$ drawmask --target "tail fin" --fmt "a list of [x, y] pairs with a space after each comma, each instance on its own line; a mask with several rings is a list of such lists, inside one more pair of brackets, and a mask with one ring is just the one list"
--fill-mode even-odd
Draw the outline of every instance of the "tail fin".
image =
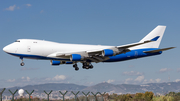
[[166, 28], [166, 26], [163, 26], [159, 25], [154, 29], [139, 42], [143, 42], [148, 40], [152, 40], [155, 42], [152, 42], [145, 44], [137, 46], [136, 49], [137, 47], [140, 48], [158, 48], [162, 39], [164, 32]]

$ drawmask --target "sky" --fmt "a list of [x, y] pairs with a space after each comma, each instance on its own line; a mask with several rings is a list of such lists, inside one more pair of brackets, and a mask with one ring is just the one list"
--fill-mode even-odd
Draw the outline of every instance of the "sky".
[[[50, 0], [43, 1], [30, 0], [32, 1], [24, 0], [15, 1], [13, 0], [1, 0], [0, 3], [0, 54], [1, 58], [0, 71], [0, 88], [9, 87], [41, 84], [48, 83], [72, 83], [82, 85], [89, 86], [104, 82], [115, 84], [144, 84], [151, 83], [174, 82], [180, 81], [180, 67], [179, 63], [180, 57], [180, 39], [180, 16], [179, 7], [180, 1], [178, 0], [171, 0], [173, 1], [165, 0], [131, 0], [133, 1], [125, 0], [59, 0], [50, 1]], [[115, 46], [128, 44], [140, 41], [140, 40], [158, 25], [163, 25], [167, 26], [166, 30], [161, 43], [160, 48], [175, 47], [177, 48], [163, 52], [161, 55], [132, 60], [122, 62], [106, 63], [93, 63], [94, 67], [95, 68], [87, 70], [81, 68], [82, 64], [78, 64], [80, 68], [80, 71], [75, 71], [72, 65], [51, 66], [49, 60], [38, 60], [24, 59], [25, 66], [20, 66], [21, 59], [7, 54], [2, 50], [2, 48], [18, 39], [38, 39], [52, 41], [62, 43], [88, 44], [97, 45], [110, 45]]]

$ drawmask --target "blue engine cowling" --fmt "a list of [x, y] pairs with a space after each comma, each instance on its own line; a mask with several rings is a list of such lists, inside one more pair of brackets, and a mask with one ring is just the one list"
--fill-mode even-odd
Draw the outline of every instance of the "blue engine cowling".
[[73, 64], [75, 62], [67, 61], [63, 61], [51, 60], [50, 64], [51, 62], [51, 65], [55, 65], [66, 64]]
[[113, 56], [114, 55], [114, 51], [110, 49], [104, 49], [102, 53], [102, 56]]
[[82, 58], [83, 57], [79, 54], [72, 54], [70, 58], [71, 61], [80, 61]]
[[51, 60], [51, 65], [60, 65], [61, 63], [61, 61]]
[[74, 64], [74, 62], [66, 61], [65, 65], [66, 64]]

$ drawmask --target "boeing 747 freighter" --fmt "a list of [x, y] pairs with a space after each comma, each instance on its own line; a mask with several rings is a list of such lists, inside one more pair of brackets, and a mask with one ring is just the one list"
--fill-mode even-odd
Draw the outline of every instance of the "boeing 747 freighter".
[[79, 69], [77, 65], [78, 62], [82, 63], [82, 68], [86, 69], [90, 69], [94, 66], [90, 63], [108, 62], [112, 62], [123, 61], [127, 60], [140, 58], [149, 56], [158, 55], [162, 53], [162, 51], [168, 50], [173, 48], [175, 47], [172, 47], [160, 49], [159, 46], [163, 36], [166, 26], [161, 26], [159, 25], [141, 40], [139, 42], [120, 46], [113, 46], [93, 45], [74, 44], [70, 44], [58, 43], [49, 41], [30, 39], [19, 39], [12, 43], [4, 47], [3, 50], [4, 51], [9, 54], [15, 56], [19, 57], [22, 61], [19, 65], [24, 66], [23, 58], [36, 59], [50, 60], [51, 65], [69, 64], [73, 64], [73, 66], [75, 70], [79, 70]]

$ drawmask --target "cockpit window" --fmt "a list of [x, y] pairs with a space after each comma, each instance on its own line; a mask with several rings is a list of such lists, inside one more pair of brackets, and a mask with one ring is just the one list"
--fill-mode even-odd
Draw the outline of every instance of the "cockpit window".
[[20, 40], [16, 40], [15, 42], [20, 42]]

